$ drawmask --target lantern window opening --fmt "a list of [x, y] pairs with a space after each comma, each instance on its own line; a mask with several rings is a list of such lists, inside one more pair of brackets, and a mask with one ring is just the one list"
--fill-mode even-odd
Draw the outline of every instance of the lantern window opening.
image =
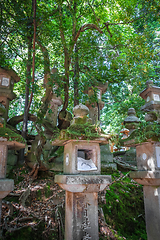
[[82, 158], [86, 160], [94, 159], [93, 158], [93, 151], [89, 149], [78, 149], [77, 152], [78, 153], [77, 156]]
[[77, 160], [76, 167], [78, 171], [95, 171], [97, 170], [97, 166], [96, 151], [93, 149], [77, 148], [76, 155], [77, 157], [76, 158]]

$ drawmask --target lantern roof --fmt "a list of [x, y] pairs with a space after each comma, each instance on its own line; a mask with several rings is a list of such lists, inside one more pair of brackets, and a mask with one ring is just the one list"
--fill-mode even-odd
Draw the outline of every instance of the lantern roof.
[[124, 124], [129, 123], [139, 123], [140, 121], [138, 117], [136, 117], [136, 113], [134, 108], [129, 108], [128, 111], [128, 116], [126, 119], [125, 117]]
[[20, 78], [17, 74], [13, 69], [9, 69], [0, 67], [0, 76], [2, 74], [6, 74], [13, 78], [15, 82], [19, 82], [20, 80]]
[[[95, 87], [101, 91], [102, 91], [102, 93], [103, 95], [106, 91], [108, 87], [108, 81], [105, 83], [98, 82], [97, 84], [94, 84], [94, 88]], [[92, 87], [88, 87], [84, 92], [84, 93], [88, 93], [89, 90], [93, 90], [93, 87], [92, 89], [93, 85]]]
[[96, 87], [103, 92], [101, 93], [103, 94], [107, 91], [108, 85], [108, 80], [107, 82], [103, 84], [104, 83], [98, 83]]
[[158, 94], [159, 93], [160, 95], [160, 87], [159, 87], [153, 85], [153, 81], [150, 80], [146, 82], [147, 87], [145, 88], [147, 89], [145, 89], [139, 94], [142, 98], [146, 100], [147, 96], [151, 94], [152, 93]]

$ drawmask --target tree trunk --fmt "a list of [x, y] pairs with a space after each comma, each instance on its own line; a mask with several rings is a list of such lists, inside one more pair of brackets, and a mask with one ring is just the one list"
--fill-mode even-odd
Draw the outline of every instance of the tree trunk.
[[36, 39], [36, 41], [40, 48], [42, 52], [44, 61], [44, 85], [46, 89], [45, 91], [45, 95], [43, 99], [42, 100], [43, 102], [40, 108], [39, 113], [41, 117], [44, 117], [45, 113], [46, 114], [48, 107], [49, 104], [52, 98], [52, 89], [51, 85], [49, 81], [50, 81], [50, 61], [48, 51], [46, 47], [42, 45], [42, 44], [39, 39]]
[[75, 48], [75, 56], [74, 71], [74, 106], [78, 105], [79, 103], [79, 94], [78, 89], [79, 73], [79, 69], [78, 54], [78, 48], [76, 43]]
[[[28, 115], [28, 109], [29, 93], [29, 87], [31, 79], [31, 66], [32, 68], [31, 61], [31, 57], [32, 43], [32, 39], [30, 36], [28, 39], [28, 55], [27, 64], [26, 79], [25, 96], [25, 105], [24, 112], [23, 123], [22, 134], [21, 134], [24, 139], [26, 139], [27, 135], [27, 131]], [[24, 149], [21, 149], [19, 152], [19, 157], [18, 162], [21, 164], [25, 163], [24, 162]]]
[[33, 11], [34, 9], [33, 18], [34, 31], [33, 38], [33, 53], [32, 68], [32, 86], [31, 90], [30, 101], [29, 101], [27, 110], [29, 113], [29, 109], [31, 105], [33, 97], [33, 89], [35, 77], [35, 50], [36, 34], [36, 0], [33, 0]]
[[23, 122], [22, 135], [26, 140], [27, 129], [28, 113], [28, 108], [29, 92], [29, 87], [31, 79], [31, 66], [32, 68], [31, 62], [31, 58], [32, 42], [32, 38], [29, 38], [28, 45], [28, 51], [27, 68], [26, 78], [25, 97], [25, 104], [24, 115]]

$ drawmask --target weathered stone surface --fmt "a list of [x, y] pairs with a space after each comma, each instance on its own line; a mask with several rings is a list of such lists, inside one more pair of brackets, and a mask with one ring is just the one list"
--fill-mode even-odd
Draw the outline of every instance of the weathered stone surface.
[[80, 103], [80, 104], [74, 107], [73, 109], [73, 113], [75, 116], [76, 117], [83, 117], [88, 115], [89, 114], [89, 110], [88, 107]]
[[10, 70], [6, 69], [0, 67], [0, 103], [1, 103], [5, 106], [6, 110], [6, 111], [3, 116], [5, 120], [7, 120], [9, 104], [9, 101], [14, 99], [16, 96], [13, 92], [13, 90], [14, 82], [18, 82], [20, 79], [14, 70]]
[[[97, 124], [100, 113], [100, 110], [102, 110], [104, 106], [104, 102], [101, 100], [102, 96], [106, 91], [108, 87], [108, 82], [107, 82], [104, 84], [100, 83], [96, 86], [97, 90], [97, 100], [99, 101], [95, 102], [90, 103], [88, 100], [86, 103], [86, 105], [89, 109], [89, 116], [92, 121], [92, 124]], [[93, 89], [94, 88], [90, 88], [86, 90], [86, 92], [88, 95], [89, 96], [93, 96], [95, 93]]]
[[113, 163], [113, 153], [111, 153], [109, 148], [109, 144], [105, 144], [107, 145], [102, 145], [100, 146], [101, 156], [101, 164], [104, 163]]
[[127, 129], [129, 129], [129, 135], [132, 133], [135, 128], [137, 128], [138, 125], [140, 121], [138, 117], [136, 117], [136, 113], [134, 108], [129, 108], [128, 111], [128, 117], [124, 119], [124, 124]]
[[157, 120], [157, 117], [155, 112], [154, 111], [146, 114], [145, 115], [145, 121], [147, 122], [151, 121], [152, 122]]
[[153, 101], [147, 102], [143, 107], [142, 105], [141, 110], [147, 112], [155, 110], [159, 110], [160, 108], [160, 104], [159, 103], [160, 101], [156, 101], [152, 100]]
[[1, 145], [0, 143], [0, 178], [5, 178], [6, 174], [6, 170], [7, 160], [8, 149], [7, 145]]
[[5, 197], [12, 191], [13, 191], [14, 187], [14, 180], [10, 179], [0, 179], [0, 199], [4, 198]]
[[[56, 175], [55, 180], [62, 189], [66, 190], [65, 213], [65, 240], [86, 240], [90, 239], [94, 240], [98, 240], [98, 202], [97, 200], [98, 196], [98, 192], [104, 190], [106, 186], [111, 183], [111, 176], [99, 175], [101, 171], [100, 150], [99, 143], [106, 142], [106, 138], [100, 138], [88, 141], [89, 140], [78, 140], [72, 139], [66, 140], [61, 144], [64, 145], [64, 165], [63, 171], [64, 175]], [[77, 116], [81, 114], [81, 118], [87, 114], [86, 113], [80, 114], [78, 108]]]
[[[100, 150], [99, 143], [94, 142], [90, 141], [89, 142], [85, 141], [75, 141], [71, 140], [69, 143], [64, 146], [64, 166], [63, 164], [64, 169], [63, 170], [65, 174], [94, 174], [100, 174], [101, 169], [100, 158]], [[81, 151], [88, 152], [90, 155], [89, 159], [92, 159], [93, 162], [97, 168], [97, 170], [91, 171], [88, 170], [84, 171], [79, 171], [78, 168], [78, 151]]]
[[124, 120], [124, 124], [129, 123], [138, 123], [141, 121], [136, 117], [136, 113], [134, 108], [129, 108], [128, 111], [128, 117]]
[[7, 165], [6, 174], [8, 174], [13, 168], [17, 163], [17, 156], [13, 150], [9, 150], [8, 152], [7, 161]]
[[160, 123], [160, 87], [154, 86], [153, 85], [153, 81], [147, 81], [146, 83], [147, 87], [140, 93], [140, 95], [145, 101], [145, 105], [141, 107], [141, 110], [149, 113], [145, 116], [145, 120], [147, 121], [151, 121], [152, 122], [156, 120], [156, 121]]
[[[131, 172], [130, 175], [134, 180], [143, 185], [144, 200], [145, 210], [146, 228], [147, 232], [147, 240], [160, 240], [160, 229], [159, 225], [160, 221], [160, 142], [149, 141], [151, 142], [144, 142], [140, 144], [136, 144], [137, 167], [139, 171], [135, 172]], [[148, 121], [156, 121], [160, 122], [159, 114], [160, 106], [160, 88], [153, 85], [153, 81], [146, 81], [147, 88], [140, 93], [140, 95], [146, 102], [144, 106], [140, 109], [148, 113], [145, 118]]]
[[116, 170], [117, 168], [117, 164], [115, 163], [113, 163], [113, 153], [111, 153], [109, 148], [109, 144], [105, 144], [107, 145], [101, 145], [100, 148], [101, 164], [101, 170], [103, 171], [107, 171], [108, 169], [112, 169]]
[[66, 196], [65, 221], [65, 239], [68, 240], [97, 240], [99, 239], [98, 234], [98, 194], [96, 193], [76, 193], [66, 192]]
[[121, 153], [121, 151], [117, 152], [114, 153], [114, 156], [120, 156], [122, 160], [123, 161], [127, 163], [132, 165], [137, 166], [136, 155], [136, 148], [131, 147], [130, 149], [126, 151], [122, 151]]
[[151, 171], [160, 170], [160, 142], [155, 142], [151, 141], [153, 142], [145, 142], [141, 144], [138, 144], [136, 147], [137, 162], [137, 166], [139, 170], [145, 170]]
[[130, 177], [134, 179], [134, 180], [140, 184], [145, 185], [155, 186], [159, 186], [160, 184], [160, 171], [134, 171], [136, 172], [131, 172], [130, 175]]
[[12, 150], [9, 150], [8, 153], [7, 161], [7, 165], [14, 166], [16, 165], [17, 161], [17, 155], [14, 154], [16, 153]]
[[146, 228], [147, 232], [148, 240], [159, 240], [160, 234], [159, 221], [160, 223], [160, 142], [156, 142], [150, 141], [152, 142], [145, 142], [136, 146], [137, 160], [137, 166], [139, 170], [139, 171], [135, 172], [131, 172], [130, 175], [134, 180], [143, 185], [144, 199], [145, 208]]
[[143, 189], [144, 196], [145, 212], [146, 227], [147, 233], [147, 239], [150, 240], [159, 240], [160, 238], [160, 225], [159, 227], [160, 219], [160, 187], [148, 186], [144, 186]]
[[104, 190], [106, 186], [110, 184], [112, 180], [111, 181], [111, 176], [107, 175], [80, 175], [56, 175], [55, 178], [55, 182], [57, 182], [60, 186], [62, 188], [70, 192], [87, 192], [85, 193], [92, 192], [98, 192]]
[[25, 148], [25, 144], [15, 141], [7, 141], [7, 138], [0, 138], [0, 145], [4, 145], [8, 146], [8, 149], [18, 150], [24, 148]]
[[54, 93], [52, 100], [51, 98], [49, 109], [46, 114], [46, 116], [51, 122], [55, 127], [57, 125], [57, 123], [58, 107], [62, 105], [62, 101], [60, 97], [57, 97]]

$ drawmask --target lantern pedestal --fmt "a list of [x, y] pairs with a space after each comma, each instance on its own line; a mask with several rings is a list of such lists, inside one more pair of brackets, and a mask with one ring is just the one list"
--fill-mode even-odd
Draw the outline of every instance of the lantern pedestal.
[[146, 223], [147, 239], [150, 240], [159, 240], [160, 236], [160, 230], [159, 226], [160, 218], [160, 171], [139, 171], [135, 172], [131, 172], [130, 177], [134, 179], [138, 183], [143, 185], [144, 204], [145, 206], [145, 217]]
[[66, 190], [65, 201], [65, 240], [79, 240], [84, 239], [82, 240], [89, 239], [94, 240], [99, 239], [98, 234], [98, 192], [104, 190], [107, 185], [111, 183], [111, 176], [93, 175], [55, 175], [55, 182], [57, 182], [62, 189]]
[[[2, 199], [8, 195], [12, 190], [13, 192], [14, 186], [14, 180], [10, 179], [6, 179], [6, 171], [7, 161], [8, 149], [14, 149], [18, 150], [25, 147], [25, 144], [20, 143], [15, 141], [8, 141], [4, 138], [1, 138], [0, 143], [0, 222], [1, 220], [1, 209]], [[0, 237], [1, 235], [1, 230], [0, 232]]]
[[160, 230], [159, 226], [160, 218], [160, 142], [156, 142], [152, 141], [150, 142], [146, 142], [139, 144], [136, 145], [136, 154], [138, 171], [130, 173], [130, 177], [134, 179], [138, 183], [143, 185], [144, 202], [145, 208], [145, 212], [146, 228], [148, 240], [159, 240], [160, 236]]

